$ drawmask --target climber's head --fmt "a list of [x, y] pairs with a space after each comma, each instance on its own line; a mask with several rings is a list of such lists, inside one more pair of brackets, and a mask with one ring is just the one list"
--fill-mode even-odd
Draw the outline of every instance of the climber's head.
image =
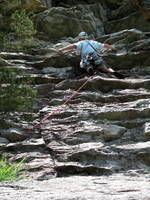
[[81, 34], [80, 32], [78, 36], [79, 40], [85, 40], [89, 38], [89, 35], [85, 32], [81, 32]]

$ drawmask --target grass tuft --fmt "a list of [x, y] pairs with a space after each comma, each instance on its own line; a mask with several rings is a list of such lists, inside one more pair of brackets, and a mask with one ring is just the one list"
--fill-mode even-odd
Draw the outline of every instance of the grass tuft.
[[24, 163], [25, 159], [22, 159], [20, 162], [16, 163], [12, 163], [8, 161], [5, 155], [4, 154], [0, 160], [0, 182], [5, 181], [14, 180], [18, 180], [19, 178], [19, 173], [22, 169], [21, 165]]

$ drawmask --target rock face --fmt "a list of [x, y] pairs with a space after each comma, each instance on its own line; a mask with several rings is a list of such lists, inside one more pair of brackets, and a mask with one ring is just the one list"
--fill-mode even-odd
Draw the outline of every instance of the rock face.
[[[117, 171], [139, 169], [147, 171], [149, 164], [148, 159], [145, 163], [144, 155], [149, 155], [149, 142], [144, 132], [144, 126], [149, 120], [150, 104], [149, 97], [140, 97], [140, 90], [147, 91], [146, 84], [149, 88], [149, 80], [137, 79], [138, 80], [129, 79], [123, 80], [109, 79], [105, 79], [98, 76], [95, 76], [88, 84], [85, 90], [79, 93], [77, 97], [64, 107], [60, 108], [59, 112], [57, 110], [57, 115], [52, 116], [44, 122], [41, 128], [42, 135], [48, 148], [52, 151], [55, 157], [56, 170], [59, 176], [64, 176], [64, 174], [78, 174], [82, 173], [87, 174], [109, 174]], [[55, 104], [55, 106], [50, 105], [45, 111], [44, 109], [45, 114], [50, 113], [52, 109], [57, 109], [57, 101], [59, 107], [60, 103], [59, 100], [68, 95], [68, 90], [66, 90], [66, 86], [72, 85], [71, 89], [73, 89], [77, 83], [76, 81], [69, 80], [67, 84], [65, 80], [54, 92], [59, 96], [54, 100], [49, 101]], [[82, 79], [77, 81], [80, 86], [86, 79]], [[139, 86], [141, 81], [145, 88]], [[144, 156], [138, 156], [142, 154]]]
[[[15, 199], [19, 199], [25, 200], [30, 199], [34, 200], [45, 199], [50, 199], [65, 200], [76, 199], [80, 200], [84, 199], [89, 200], [93, 199], [96, 200], [100, 199], [113, 200], [121, 200], [134, 199], [147, 200], [150, 198], [149, 191], [149, 185], [148, 176], [139, 175], [137, 178], [136, 175], [133, 171], [133, 175], [129, 177], [129, 175], [117, 174], [109, 176], [100, 176], [102, 177], [94, 176], [78, 176], [59, 178], [51, 179], [42, 181], [32, 180], [25, 180], [14, 182], [0, 183], [1, 192], [0, 195], [1, 200], [9, 200], [13, 197]], [[119, 181], [122, 180], [122, 182]]]
[[41, 2], [42, 1], [36, 0], [25, 0], [23, 1], [13, 0], [11, 1], [1, 1], [0, 3], [1, 11], [3, 14], [7, 14], [7, 15], [13, 12], [15, 12], [15, 10], [25, 9], [25, 10], [33, 12], [39, 12], [44, 10], [45, 8]]
[[40, 13], [37, 18], [38, 29], [44, 31], [42, 32], [46, 33], [49, 38], [49, 40], [57, 40], [68, 37], [76, 37], [80, 31], [85, 30], [91, 34], [95, 34], [100, 35], [104, 34], [104, 27], [103, 23], [105, 20], [105, 12], [101, 4], [94, 4], [92, 5], [77, 5], [74, 7], [65, 8], [63, 7], [53, 7], [47, 10], [42, 14]]
[[[84, 30], [97, 38], [99, 36], [125, 30], [126, 29], [136, 29], [141, 30], [145, 32], [148, 32], [150, 28], [149, 22], [143, 14], [143, 10], [136, 1], [124, 0], [118, 1], [104, 0], [100, 2], [98, 1], [79, 1], [76, 4], [75, 1], [68, 1], [70, 2], [65, 1], [63, 5], [64, 6], [68, 3], [69, 5], [66, 7], [59, 7], [63, 2], [62, 1], [55, 3], [58, 7], [53, 7], [52, 7], [44, 12], [39, 14], [37, 18], [38, 29], [41, 30], [48, 36], [49, 40], [58, 40], [70, 37], [75, 37], [80, 32]], [[145, 11], [149, 12], [148, 10], [150, 3], [145, 0], [143, 4]]]
[[[113, 174], [121, 172], [130, 175], [145, 174], [149, 173], [150, 165], [150, 71], [149, 43], [150, 45], [150, 25], [139, 13], [139, 8], [132, 1], [116, 1], [108, 0], [106, 1], [95, 1], [89, 1], [94, 4], [81, 4], [74, 7], [57, 7], [51, 8], [37, 16], [38, 27], [51, 39], [51, 43], [44, 48], [31, 50], [27, 52], [18, 53], [2, 52], [0, 54], [1, 59], [0, 66], [10, 66], [23, 69], [25, 73], [29, 73], [34, 77], [35, 83], [34, 87], [37, 89], [38, 93], [36, 109], [35, 113], [15, 113], [11, 113], [9, 116], [5, 113], [1, 113], [0, 147], [1, 153], [8, 152], [8, 157], [14, 161], [26, 156], [26, 175], [41, 180], [56, 176], [61, 177], [72, 175], [97, 175], [99, 176], [108, 175], [110, 178]], [[81, 74], [78, 64], [79, 62], [79, 56], [73, 54], [61, 55], [56, 54], [53, 49], [75, 42], [74, 36], [84, 29], [97, 36], [97, 40], [103, 42], [110, 44], [114, 44], [117, 48], [117, 53], [108, 52], [105, 58], [108, 65], [127, 76], [125, 79], [120, 79], [100, 73], [91, 78], [86, 74]], [[37, 127], [32, 130], [26, 130], [29, 126], [27, 119], [32, 114], [34, 114], [35, 120], [30, 126], [33, 126], [43, 120]], [[85, 85], [81, 90], [77, 91], [84, 83]], [[133, 199], [139, 199], [138, 195]], [[144, 3], [148, 8], [149, 4]]]

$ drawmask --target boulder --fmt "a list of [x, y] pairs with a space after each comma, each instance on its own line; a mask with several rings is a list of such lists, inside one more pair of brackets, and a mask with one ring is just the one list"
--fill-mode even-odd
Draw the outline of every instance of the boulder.
[[75, 37], [83, 30], [91, 34], [100, 34], [98, 35], [104, 34], [103, 22], [105, 19], [105, 13], [101, 5], [99, 4], [96, 4], [92, 5], [78, 5], [75, 7], [70, 8], [56, 7], [51, 8], [42, 13], [40, 13], [37, 17], [37, 25], [38, 30], [41, 30], [48, 35], [50, 40], [59, 40], [63, 38], [71, 37]]

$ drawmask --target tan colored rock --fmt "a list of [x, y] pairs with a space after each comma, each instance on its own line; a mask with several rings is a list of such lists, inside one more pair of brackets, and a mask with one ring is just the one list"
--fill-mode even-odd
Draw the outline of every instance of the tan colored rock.
[[33, 12], [39, 12], [44, 10], [46, 8], [42, 5], [44, 4], [39, 0], [26, 0], [22, 1], [14, 0], [7, 0], [9, 1], [4, 1], [0, 2], [0, 6], [3, 13], [5, 14], [7, 14], [5, 13], [10, 14], [17, 10], [23, 9]]

